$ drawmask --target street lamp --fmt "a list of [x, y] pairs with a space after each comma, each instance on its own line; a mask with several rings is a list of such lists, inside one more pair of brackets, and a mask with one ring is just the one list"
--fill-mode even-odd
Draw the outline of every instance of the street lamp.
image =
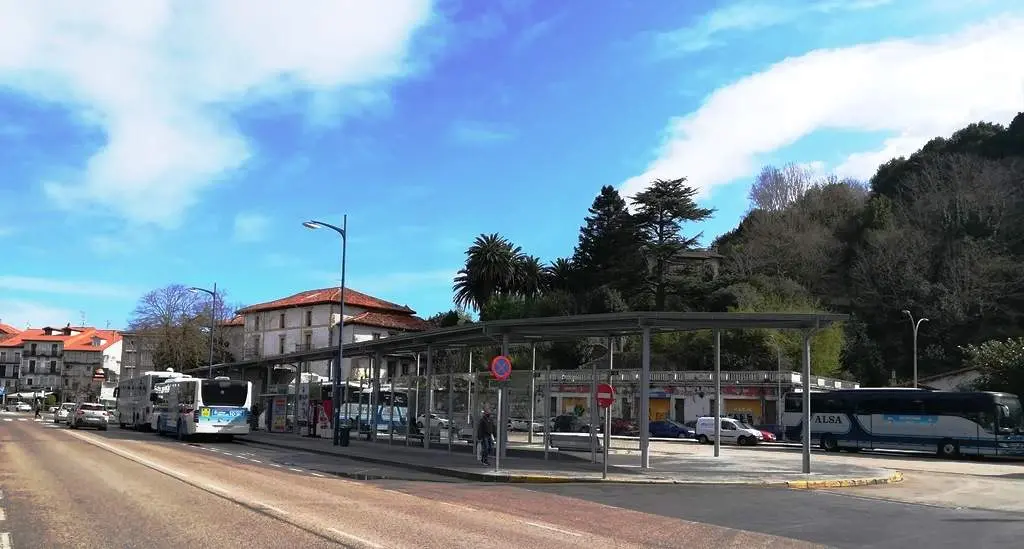
[[325, 222], [312, 220], [304, 222], [303, 226], [310, 229], [330, 228], [334, 230], [341, 236], [342, 242], [341, 280], [339, 295], [340, 307], [340, 315], [338, 324], [339, 330], [337, 356], [337, 363], [332, 373], [333, 384], [332, 399], [333, 415], [332, 419], [333, 431], [333, 446], [340, 446], [340, 422], [341, 390], [340, 380], [342, 370], [343, 348], [343, 338], [345, 303], [344, 299], [347, 246], [347, 213], [343, 218], [341, 228]]
[[210, 340], [209, 363], [208, 377], [213, 380], [214, 348], [214, 340], [216, 320], [216, 315], [217, 286], [215, 282], [212, 290], [198, 287], [192, 287], [188, 289], [193, 292], [200, 292], [209, 294], [212, 298], [211, 309]]
[[913, 387], [918, 388], [918, 357], [917, 346], [918, 332], [920, 324], [929, 320], [930, 319], [922, 317], [916, 320], [916, 323], [913, 316], [909, 310], [902, 310], [902, 313], [907, 316], [912, 326], [913, 340]]

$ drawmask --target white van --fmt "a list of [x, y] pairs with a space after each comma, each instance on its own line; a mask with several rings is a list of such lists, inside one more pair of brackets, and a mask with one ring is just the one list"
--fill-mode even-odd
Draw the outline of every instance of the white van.
[[[720, 430], [723, 443], [734, 443], [740, 445], [755, 445], [763, 440], [763, 435], [759, 430], [749, 427], [735, 419], [722, 417], [720, 421]], [[699, 417], [696, 424], [696, 438], [702, 445], [714, 441], [715, 426], [713, 417]]]

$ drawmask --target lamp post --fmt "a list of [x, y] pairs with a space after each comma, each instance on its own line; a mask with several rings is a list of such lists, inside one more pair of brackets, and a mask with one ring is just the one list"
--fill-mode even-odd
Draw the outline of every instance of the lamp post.
[[208, 377], [213, 380], [214, 348], [214, 341], [216, 317], [217, 286], [215, 282], [212, 290], [198, 287], [192, 287], [188, 289], [193, 292], [201, 292], [209, 294], [212, 298], [211, 309], [210, 340], [209, 363]]
[[912, 326], [913, 342], [913, 387], [918, 388], [918, 357], [917, 346], [918, 332], [920, 324], [929, 320], [928, 318], [921, 317], [915, 321], [914, 317], [909, 310], [903, 310], [902, 313], [907, 316]]
[[340, 380], [342, 370], [343, 348], [343, 338], [345, 303], [344, 295], [345, 291], [345, 281], [347, 246], [347, 213], [343, 218], [341, 227], [320, 221], [312, 220], [304, 222], [303, 226], [310, 229], [328, 228], [334, 230], [341, 236], [342, 242], [341, 280], [339, 295], [340, 307], [340, 315], [338, 324], [339, 330], [337, 356], [337, 363], [332, 373], [333, 384], [332, 401], [333, 415], [332, 419], [333, 431], [333, 446], [340, 446], [340, 424], [339, 420], [340, 412], [341, 390]]

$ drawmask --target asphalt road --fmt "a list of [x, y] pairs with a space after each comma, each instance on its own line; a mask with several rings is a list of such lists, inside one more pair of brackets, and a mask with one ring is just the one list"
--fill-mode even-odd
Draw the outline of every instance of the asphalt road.
[[246, 547], [530, 547], [721, 547], [726, 546], [815, 547], [819, 545], [726, 527], [705, 524], [661, 514], [619, 508], [590, 501], [508, 486], [441, 482], [436, 479], [356, 481], [331, 474], [335, 468], [346, 471], [359, 464], [238, 444], [186, 444], [152, 435], [111, 430], [106, 432], [68, 430], [24, 416], [4, 415], [0, 417], [0, 509], [0, 529], [11, 548], [60, 547]]

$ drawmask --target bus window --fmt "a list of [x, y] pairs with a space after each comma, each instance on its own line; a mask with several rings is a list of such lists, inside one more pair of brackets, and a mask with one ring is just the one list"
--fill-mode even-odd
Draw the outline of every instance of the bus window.
[[802, 409], [802, 395], [798, 393], [791, 393], [786, 395], [784, 404], [785, 406], [784, 411], [792, 413], [793, 412], [800, 412]]
[[236, 407], [245, 405], [248, 395], [248, 386], [246, 382], [242, 381], [229, 381], [203, 380], [201, 384], [201, 393], [204, 406], [232, 406]]

